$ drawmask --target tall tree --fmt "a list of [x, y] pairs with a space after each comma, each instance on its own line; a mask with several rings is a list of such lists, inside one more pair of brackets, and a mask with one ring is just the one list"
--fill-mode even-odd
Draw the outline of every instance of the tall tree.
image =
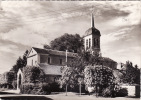
[[51, 41], [50, 45], [52, 49], [60, 50], [61, 51], [65, 51], [67, 48], [69, 52], [76, 52], [74, 53], [80, 52], [83, 47], [83, 40], [80, 36], [79, 34], [72, 35], [72, 34], [65, 33], [65, 34], [60, 37], [55, 39], [56, 40]]
[[90, 87], [95, 87], [95, 91], [99, 93], [102, 93], [103, 90], [108, 87], [115, 84], [114, 83], [115, 78], [111, 69], [105, 66], [99, 65], [95, 65], [93, 66], [87, 66], [84, 71], [85, 73], [85, 75], [84, 82], [87, 88]]
[[126, 65], [126, 70], [122, 71], [124, 75], [122, 78], [123, 82], [123, 83], [136, 84], [140, 84], [140, 70], [139, 70], [137, 65], [136, 64], [134, 68], [132, 62], [127, 61], [125, 67]]

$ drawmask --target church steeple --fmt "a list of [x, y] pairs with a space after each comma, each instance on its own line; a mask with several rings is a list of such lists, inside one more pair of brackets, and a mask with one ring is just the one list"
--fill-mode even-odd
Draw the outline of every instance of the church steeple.
[[94, 24], [94, 17], [92, 12], [92, 21], [91, 19], [92, 23], [92, 27], [94, 28], [95, 27]]

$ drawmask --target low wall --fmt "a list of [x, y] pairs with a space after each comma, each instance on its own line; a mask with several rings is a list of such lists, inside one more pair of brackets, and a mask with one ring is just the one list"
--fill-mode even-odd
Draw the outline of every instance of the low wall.
[[127, 88], [128, 94], [128, 96], [133, 96], [140, 97], [140, 86], [138, 85], [123, 85], [121, 87], [123, 88]]

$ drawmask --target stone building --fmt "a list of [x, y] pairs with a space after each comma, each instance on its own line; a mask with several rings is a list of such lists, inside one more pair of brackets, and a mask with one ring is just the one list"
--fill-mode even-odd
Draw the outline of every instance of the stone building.
[[[68, 63], [72, 61], [75, 56], [76, 58], [77, 54], [78, 53], [67, 52], [49, 49], [44, 49], [40, 48], [32, 47], [29, 52], [27, 56], [27, 66], [34, 66], [32, 67], [36, 66], [41, 68], [45, 74], [46, 76], [45, 78], [48, 83], [57, 81], [62, 74], [61, 72], [61, 68], [65, 66], [67, 61]], [[23, 75], [24, 70], [26, 70], [26, 68], [22, 68], [24, 69], [20, 69], [17, 74], [17, 89], [19, 89], [21, 84], [22, 84], [25, 75]]]
[[[60, 76], [61, 78], [61, 67], [65, 66], [66, 64], [66, 62], [71, 62], [78, 54], [76, 53], [61, 51], [49, 49], [44, 49], [33, 47], [32, 47], [27, 57], [27, 66], [37, 66], [41, 68], [44, 72], [46, 75], [46, 80], [47, 78], [48, 82], [52, 82], [59, 78]], [[92, 27], [88, 29], [85, 33], [84, 38], [83, 36], [84, 41], [84, 45], [85, 51], [89, 52], [94, 55], [97, 54], [100, 56], [102, 64], [103, 63], [106, 67], [106, 65], [113, 69], [116, 69], [116, 62], [109, 58], [105, 57], [101, 57], [101, 55], [100, 50], [101, 52], [100, 45], [100, 39], [101, 35], [99, 30], [95, 28], [94, 22], [94, 18], [92, 13]], [[21, 87], [18, 85], [21, 84], [23, 76], [22, 74], [22, 70], [19, 70], [18, 74], [17, 85], [18, 83], [17, 88]]]

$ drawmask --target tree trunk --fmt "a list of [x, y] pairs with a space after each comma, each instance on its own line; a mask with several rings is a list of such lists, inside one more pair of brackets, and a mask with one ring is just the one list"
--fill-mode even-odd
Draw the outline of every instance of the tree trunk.
[[66, 85], [66, 97], [67, 95], [67, 83]]

